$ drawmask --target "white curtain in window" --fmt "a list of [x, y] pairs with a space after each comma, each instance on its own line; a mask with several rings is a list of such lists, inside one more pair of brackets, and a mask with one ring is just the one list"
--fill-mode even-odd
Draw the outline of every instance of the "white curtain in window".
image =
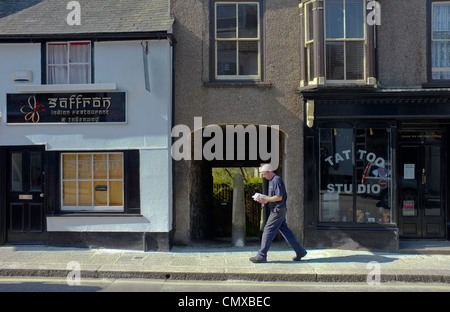
[[439, 79], [450, 80], [450, 3], [437, 3], [433, 5], [433, 15], [432, 38], [432, 57], [433, 79]]
[[68, 66], [68, 47], [67, 43], [53, 43], [48, 45], [48, 71], [47, 73], [48, 77], [47, 82], [50, 84], [64, 84], [68, 83], [67, 78], [68, 72], [67, 64]]
[[50, 84], [81, 84], [90, 82], [90, 42], [72, 42], [70, 43], [52, 43], [48, 44], [48, 56], [47, 65], [48, 63], [47, 82]]

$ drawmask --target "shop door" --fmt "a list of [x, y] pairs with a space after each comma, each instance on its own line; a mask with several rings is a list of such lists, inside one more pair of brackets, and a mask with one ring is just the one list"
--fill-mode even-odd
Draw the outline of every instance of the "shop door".
[[400, 148], [400, 201], [399, 218], [400, 236], [406, 238], [445, 238], [445, 222], [446, 202], [445, 198], [446, 180], [445, 170], [446, 171], [444, 148], [442, 144], [415, 144], [413, 145], [401, 145]]
[[32, 147], [34, 148], [16, 149], [8, 149], [6, 159], [7, 163], [6, 186], [6, 241], [11, 243], [18, 242], [24, 243], [40, 241], [44, 240], [45, 231], [44, 214], [44, 154], [43, 149]]

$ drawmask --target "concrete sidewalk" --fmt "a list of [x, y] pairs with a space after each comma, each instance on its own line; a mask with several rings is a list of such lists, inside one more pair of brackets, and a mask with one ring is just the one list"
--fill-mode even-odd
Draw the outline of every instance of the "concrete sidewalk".
[[65, 277], [79, 265], [81, 272], [81, 278], [129, 278], [219, 280], [297, 281], [302, 282], [366, 282], [368, 277], [380, 272], [381, 282], [417, 282], [450, 283], [450, 241], [421, 243], [413, 242], [404, 243], [399, 254], [352, 250], [326, 249], [308, 250], [308, 254], [301, 262], [292, 262], [293, 253], [285, 243], [277, 243], [272, 246], [267, 263], [253, 264], [248, 259], [258, 251], [258, 246], [235, 247], [202, 245], [187, 247], [176, 246], [169, 252], [146, 252], [119, 250], [63, 248], [44, 246], [0, 246], [0, 276], [20, 276]]

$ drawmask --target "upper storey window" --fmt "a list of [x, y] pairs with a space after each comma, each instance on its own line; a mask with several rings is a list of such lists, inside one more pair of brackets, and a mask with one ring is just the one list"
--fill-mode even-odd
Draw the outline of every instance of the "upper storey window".
[[434, 81], [450, 81], [450, 2], [432, 2], [432, 9], [431, 44], [431, 62], [432, 66], [431, 71], [431, 79]]
[[91, 83], [91, 43], [88, 41], [78, 41], [76, 42], [55, 42], [47, 43], [47, 84], [86, 84]]
[[260, 62], [261, 58], [260, 21], [260, 7], [259, 2], [228, 2], [215, 2], [214, 7], [215, 25], [214, 29], [215, 49], [215, 79], [220, 80], [232, 80], [245, 79], [258, 80], [261, 76], [261, 69]]
[[374, 43], [374, 25], [368, 25], [366, 19], [369, 12], [365, 0], [315, 0], [302, 2], [302, 23], [304, 31], [303, 38], [304, 48], [302, 52], [305, 63], [303, 70], [303, 85], [310, 85], [339, 83], [376, 84], [375, 74]]
[[365, 60], [365, 1], [361, 0], [325, 0], [325, 29], [326, 47], [325, 51], [326, 57], [326, 77], [327, 81], [353, 81], [364, 80], [365, 76], [364, 68]]

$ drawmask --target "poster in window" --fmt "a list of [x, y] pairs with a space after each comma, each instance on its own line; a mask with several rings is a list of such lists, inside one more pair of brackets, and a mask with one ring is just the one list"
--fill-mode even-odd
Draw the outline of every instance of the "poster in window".
[[415, 204], [414, 200], [404, 200], [403, 203], [402, 215], [405, 216], [414, 216], [416, 215], [415, 208]]
[[404, 173], [403, 175], [405, 180], [409, 179], [414, 180], [415, 178], [415, 164], [404, 164]]

